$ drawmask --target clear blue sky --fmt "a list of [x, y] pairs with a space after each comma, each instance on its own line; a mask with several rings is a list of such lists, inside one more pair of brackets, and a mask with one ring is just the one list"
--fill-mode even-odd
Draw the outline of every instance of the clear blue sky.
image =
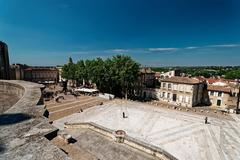
[[0, 40], [4, 41], [9, 45], [10, 59], [11, 63], [25, 63], [31, 65], [60, 65], [66, 63], [69, 56], [72, 56], [74, 60], [99, 57], [105, 58], [120, 53], [130, 55], [141, 64], [148, 66], [198, 65], [240, 65], [240, 0], [0, 0]]

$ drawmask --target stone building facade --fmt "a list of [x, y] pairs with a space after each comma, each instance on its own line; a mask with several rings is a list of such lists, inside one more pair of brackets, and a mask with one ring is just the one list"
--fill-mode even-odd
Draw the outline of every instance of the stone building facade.
[[202, 103], [203, 97], [203, 93], [205, 85], [205, 83], [196, 79], [194, 79], [186, 77], [170, 77], [172, 78], [167, 78], [161, 81], [161, 86], [158, 94], [158, 98], [160, 101], [164, 101], [174, 105], [177, 105], [185, 107], [193, 107], [198, 105]]
[[154, 88], [155, 86], [155, 80], [156, 80], [155, 76], [155, 72], [150, 69], [152, 68], [141, 68], [140, 70], [138, 80], [139, 78], [138, 82], [140, 83], [139, 85], [144, 88]]
[[226, 86], [212, 85], [208, 85], [208, 92], [211, 103], [211, 107], [219, 109], [231, 109], [236, 107], [237, 100], [237, 96], [239, 93], [238, 94], [239, 89], [236, 87]]
[[54, 67], [30, 67], [24, 70], [24, 80], [29, 81], [40, 83], [58, 83], [59, 79], [59, 76], [58, 69], [57, 69]]
[[177, 69], [176, 70], [172, 70], [167, 72], [164, 72], [160, 73], [159, 79], [162, 79], [169, 78], [177, 76], [181, 76], [181, 70]]
[[24, 69], [28, 67], [26, 65], [18, 64], [12, 64], [10, 67], [10, 79], [13, 80], [23, 80], [24, 78]]
[[141, 98], [146, 100], [150, 99], [154, 99], [153, 98], [151, 93], [153, 89], [154, 90], [156, 83], [155, 85], [156, 80], [155, 76], [155, 72], [150, 69], [152, 68], [148, 68], [144, 67], [145, 68], [141, 68], [139, 72], [138, 79], [136, 85], [136, 95]]

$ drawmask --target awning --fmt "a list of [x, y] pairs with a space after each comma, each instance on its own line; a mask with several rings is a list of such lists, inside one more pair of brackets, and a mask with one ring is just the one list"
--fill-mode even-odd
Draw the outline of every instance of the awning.
[[77, 88], [79, 89], [74, 89], [74, 91], [81, 92], [91, 93], [98, 92], [98, 90], [96, 89], [82, 88]]

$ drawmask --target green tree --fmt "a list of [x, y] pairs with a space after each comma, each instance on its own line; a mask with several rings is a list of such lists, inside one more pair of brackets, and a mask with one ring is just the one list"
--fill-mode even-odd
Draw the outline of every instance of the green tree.
[[121, 90], [127, 100], [128, 93], [133, 89], [137, 79], [139, 71], [139, 67], [140, 65], [134, 61], [133, 61], [131, 57], [123, 55], [117, 55], [112, 58], [113, 64], [113, 68], [112, 68], [116, 73], [117, 74], [113, 76], [113, 78], [116, 82], [116, 86], [117, 85], [121, 86]]
[[120, 97], [125, 96], [126, 99], [129, 95], [133, 95], [134, 88], [138, 77], [139, 69], [140, 65], [131, 58], [131, 57], [123, 55], [118, 55], [111, 58], [105, 60], [98, 58], [91, 60], [79, 60], [75, 65], [71, 58], [69, 58], [69, 62], [63, 66], [63, 71], [62, 76], [69, 80], [76, 80], [78, 83], [84, 81], [90, 81], [96, 84], [98, 89], [102, 92], [108, 92]]
[[72, 58], [70, 56], [68, 63], [63, 66], [62, 71], [62, 77], [68, 80], [72, 80], [73, 82], [73, 84], [76, 79], [76, 66], [73, 62]]
[[226, 73], [225, 78], [228, 79], [240, 79], [240, 69], [236, 70], [233, 70]]
[[75, 74], [76, 80], [79, 85], [80, 82], [82, 85], [87, 78], [86, 73], [86, 69], [85, 64], [83, 60], [79, 60], [76, 64], [76, 70]]

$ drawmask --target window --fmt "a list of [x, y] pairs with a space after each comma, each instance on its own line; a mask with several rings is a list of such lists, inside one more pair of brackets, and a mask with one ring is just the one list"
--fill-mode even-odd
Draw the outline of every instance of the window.
[[162, 95], [163, 99], [165, 96], [165, 92], [163, 92]]
[[179, 99], [179, 101], [182, 102], [183, 95], [182, 97], [180, 94]]
[[170, 96], [170, 93], [167, 93], [167, 97], [169, 100]]
[[218, 92], [218, 96], [221, 97], [222, 96], [222, 92]]
[[168, 84], [168, 89], [171, 89], [171, 84]]
[[163, 88], [167, 87], [166, 86], [166, 83], [163, 83]]
[[185, 103], [185, 97], [183, 95], [182, 102]]
[[173, 90], [177, 90], [177, 86], [178, 88], [177, 84], [173, 84]]
[[184, 86], [182, 85], [179, 86], [179, 91], [182, 92], [184, 91]]
[[236, 92], [233, 92], [233, 96], [236, 97]]
[[191, 86], [190, 85], [186, 85], [185, 90], [185, 92], [191, 92]]
[[210, 95], [213, 96], [214, 95], [214, 91], [210, 91]]

